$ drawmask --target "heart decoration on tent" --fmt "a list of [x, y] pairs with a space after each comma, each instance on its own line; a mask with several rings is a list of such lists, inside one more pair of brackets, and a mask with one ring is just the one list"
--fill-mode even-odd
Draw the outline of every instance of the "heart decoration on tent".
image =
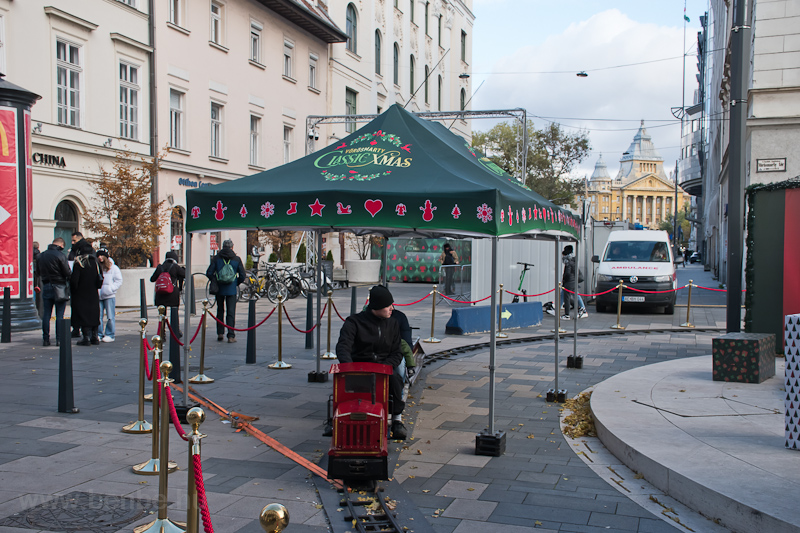
[[383, 203], [381, 199], [375, 200], [367, 199], [364, 204], [365, 209], [370, 213], [373, 218], [377, 215], [377, 213], [381, 211], [383, 207]]

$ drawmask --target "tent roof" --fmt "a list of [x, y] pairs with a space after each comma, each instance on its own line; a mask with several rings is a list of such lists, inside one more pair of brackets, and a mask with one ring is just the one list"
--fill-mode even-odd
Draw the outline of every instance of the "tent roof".
[[388, 236], [418, 235], [475, 236], [551, 236], [576, 238], [578, 223], [572, 214], [556, 206], [529, 189], [471, 148], [465, 140], [439, 123], [422, 119], [394, 104], [385, 112], [346, 138], [307, 156], [273, 169], [228, 182], [187, 191], [187, 230], [191, 232], [227, 229], [324, 229], [330, 231], [353, 231], [357, 233], [382, 233]]

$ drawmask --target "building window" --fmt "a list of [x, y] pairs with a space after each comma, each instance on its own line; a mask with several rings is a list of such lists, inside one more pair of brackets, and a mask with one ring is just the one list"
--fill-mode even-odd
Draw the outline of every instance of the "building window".
[[132, 7], [136, 8], [136, 0], [118, 0], [121, 2]]
[[309, 54], [309, 79], [308, 86], [313, 89], [317, 89], [317, 72], [318, 56], [314, 54]]
[[375, 30], [375, 74], [381, 75], [382, 49], [381, 34], [379, 30]]
[[77, 127], [81, 127], [80, 104], [81, 79], [82, 71], [80, 57], [80, 47], [58, 39], [57, 44], [57, 123]]
[[410, 67], [409, 78], [410, 84], [409, 91], [411, 95], [413, 95], [416, 87], [415, 82], [415, 59], [412, 53], [410, 57]]
[[413, 24], [414, 21], [415, 15], [415, 2], [418, 0], [409, 0], [409, 14], [410, 20]]
[[210, 34], [210, 41], [221, 46], [223, 43], [223, 34], [224, 22], [223, 18], [224, 14], [224, 6], [220, 3], [212, 1], [211, 5]]
[[177, 26], [181, 26], [183, 22], [183, 0], [169, 0], [169, 22]]
[[442, 77], [440, 74], [438, 77], [438, 83], [437, 106], [437, 110], [441, 111], [442, 109], [443, 86], [443, 82]]
[[284, 126], [283, 136], [284, 150], [284, 164], [290, 162], [292, 158], [292, 138], [293, 128], [289, 126]]
[[437, 19], [437, 26], [438, 44], [441, 48], [442, 44], [442, 18], [444, 18], [440, 15]]
[[284, 52], [283, 73], [284, 77], [293, 78], [293, 64], [292, 66], [293, 61], [294, 45], [291, 41], [285, 39], [284, 44]]
[[183, 132], [183, 108], [184, 94], [174, 89], [170, 89], [170, 132], [169, 143], [170, 147], [179, 149], [183, 148], [182, 138]]
[[262, 25], [255, 22], [251, 22], [250, 37], [250, 59], [257, 63], [261, 63], [261, 36], [263, 29]]
[[466, 93], [465, 89], [462, 88], [460, 92], [460, 109], [465, 111], [466, 107]]
[[250, 115], [250, 165], [255, 166], [259, 166], [260, 158], [260, 147], [261, 125], [261, 118], [255, 115]]
[[[357, 114], [357, 93], [351, 89], [347, 88], [346, 91], [345, 114], [349, 115], [353, 115]], [[347, 121], [345, 125], [345, 132], [351, 133], [355, 131], [356, 127], [355, 121]]]
[[222, 157], [222, 145], [223, 123], [222, 118], [223, 106], [220, 104], [212, 102], [211, 105], [211, 136], [210, 155], [218, 158]]
[[346, 49], [354, 53], [357, 53], [357, 22], [356, 9], [352, 3], [347, 6], [346, 15], [346, 33], [347, 37], [346, 44]]
[[468, 61], [467, 60], [467, 34], [462, 29], [461, 34], [461, 60], [464, 62]]
[[430, 2], [426, 2], [425, 4], [424, 11], [424, 27], [425, 33], [426, 35], [430, 35], [429, 28], [429, 18], [430, 6]]
[[138, 127], [139, 97], [140, 87], [138, 84], [138, 67], [133, 66], [125, 63], [119, 63], [120, 79], [120, 98], [119, 102], [120, 112], [120, 137], [134, 140], [138, 140]]
[[424, 90], [424, 100], [425, 104], [429, 104], [429, 82], [430, 70], [428, 66], [426, 65], [425, 69]]
[[400, 53], [399, 46], [395, 42], [393, 50], [393, 81], [394, 85], [399, 85], [399, 61]]

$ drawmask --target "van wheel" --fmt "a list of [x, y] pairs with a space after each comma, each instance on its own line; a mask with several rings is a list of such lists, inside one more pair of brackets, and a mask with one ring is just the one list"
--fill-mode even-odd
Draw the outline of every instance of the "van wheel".
[[674, 313], [674, 304], [670, 304], [665, 307], [665, 314], [668, 315], [673, 315]]
[[606, 311], [606, 307], [605, 305], [598, 302], [596, 302], [596, 306], [595, 304], [597, 314], [598, 313], [602, 313]]

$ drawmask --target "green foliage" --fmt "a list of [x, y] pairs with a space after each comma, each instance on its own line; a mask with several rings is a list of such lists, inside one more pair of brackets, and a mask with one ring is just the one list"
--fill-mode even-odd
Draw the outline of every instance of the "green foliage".
[[300, 263], [305, 263], [306, 259], [306, 250], [305, 243], [301, 243], [297, 252], [296, 261]]
[[[528, 121], [527, 129], [529, 137], [525, 181], [527, 186], [547, 199], [559, 204], [570, 204], [575, 206], [575, 195], [582, 191], [584, 181], [580, 178], [572, 178], [571, 173], [575, 167], [590, 154], [590, 145], [587, 133], [581, 132], [573, 134], [563, 131], [558, 124], [552, 123], [540, 130], [535, 129], [532, 121]], [[511, 123], [505, 122], [496, 125], [487, 132], [474, 132], [472, 145], [486, 154], [494, 163], [513, 176], [519, 176], [517, 156], [518, 147], [522, 146], [521, 130]]]
[[[678, 223], [682, 230], [683, 234], [683, 239], [678, 244], [682, 246], [688, 246], [691, 228], [691, 224], [687, 219], [688, 203], [684, 205], [684, 209], [678, 212]], [[673, 238], [674, 226], [674, 213], [669, 213], [667, 220], [660, 222], [657, 229], [667, 231], [671, 239]]]
[[280, 249], [281, 255], [281, 261], [284, 262], [290, 262], [292, 258], [291, 251], [291, 247], [289, 246], [285, 246]]
[[275, 263], [278, 261], [278, 257], [276, 253], [274, 252], [273, 252], [269, 255], [268, 262], [271, 263]]
[[333, 261], [333, 256], [332, 251], [329, 250], [326, 255], [325, 258], [326, 261]]
[[245, 264], [245, 269], [248, 270], [252, 269], [253, 267], [253, 259], [251, 255], [249, 254], [248, 253]]

